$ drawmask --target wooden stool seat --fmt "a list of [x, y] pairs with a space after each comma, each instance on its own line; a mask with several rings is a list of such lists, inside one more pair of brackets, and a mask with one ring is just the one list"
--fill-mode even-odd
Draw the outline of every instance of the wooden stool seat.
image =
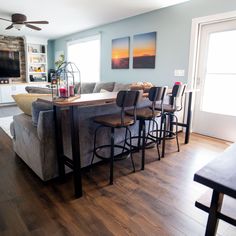
[[[166, 112], [170, 113], [168, 112], [172, 113], [178, 110], [178, 107], [176, 107], [170, 104], [163, 104], [163, 112]], [[156, 103], [155, 110], [160, 111], [162, 110], [162, 108], [161, 104], [157, 104]]]
[[118, 127], [124, 127], [132, 125], [135, 123], [135, 119], [134, 121], [133, 117], [128, 116], [124, 116], [123, 122], [121, 121], [120, 114], [112, 114], [114, 115], [109, 115], [99, 116], [94, 119], [94, 122], [98, 123], [105, 126], [117, 128]]
[[[138, 120], [142, 119], [149, 120], [161, 115], [161, 112], [159, 111], [151, 111], [153, 110], [147, 107], [143, 107], [145, 108], [140, 108], [136, 110], [136, 116]], [[132, 115], [132, 111], [129, 110], [125, 112], [127, 113], [125, 114]]]

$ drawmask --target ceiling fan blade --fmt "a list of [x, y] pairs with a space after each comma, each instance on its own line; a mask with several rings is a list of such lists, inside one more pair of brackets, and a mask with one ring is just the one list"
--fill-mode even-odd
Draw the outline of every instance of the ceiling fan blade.
[[4, 18], [0, 18], [2, 20], [12, 22], [11, 20], [5, 19]]
[[42, 29], [40, 28], [30, 24], [25, 24], [26, 27], [39, 31]]
[[5, 30], [9, 30], [9, 29], [13, 28], [13, 24], [12, 24], [6, 28], [5, 29]]
[[27, 21], [24, 23], [31, 24], [49, 24], [49, 22], [47, 21]]

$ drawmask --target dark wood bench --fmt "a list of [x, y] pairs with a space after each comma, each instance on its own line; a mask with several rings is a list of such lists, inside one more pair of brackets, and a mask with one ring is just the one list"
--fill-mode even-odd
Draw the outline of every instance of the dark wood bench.
[[[234, 207], [236, 204], [236, 144], [233, 145], [224, 151], [224, 152], [211, 162], [195, 173], [194, 177], [194, 181], [198, 182], [212, 189], [213, 189], [211, 200], [206, 203], [206, 201], [196, 201], [195, 206], [203, 210], [209, 214], [206, 228], [205, 235], [209, 236], [215, 235], [216, 233], [219, 219], [223, 220], [235, 226], [236, 226], [236, 221], [235, 217], [236, 213], [236, 208]], [[228, 202], [225, 207], [226, 211], [222, 209], [223, 201], [224, 195], [227, 195], [227, 201], [224, 200], [224, 202]]]

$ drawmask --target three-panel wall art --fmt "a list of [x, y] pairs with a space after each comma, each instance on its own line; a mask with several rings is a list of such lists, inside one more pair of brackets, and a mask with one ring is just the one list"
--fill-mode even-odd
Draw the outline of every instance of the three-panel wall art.
[[[132, 64], [134, 69], [143, 68], [151, 69], [155, 68], [156, 48], [156, 32], [150, 32], [148, 33], [138, 34], [133, 36], [133, 57]], [[129, 69], [130, 51], [130, 37], [124, 37], [122, 38], [113, 39], [112, 41], [112, 69]]]

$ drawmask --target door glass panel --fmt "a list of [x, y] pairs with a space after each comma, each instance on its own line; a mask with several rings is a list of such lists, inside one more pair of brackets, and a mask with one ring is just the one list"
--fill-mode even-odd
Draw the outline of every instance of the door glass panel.
[[235, 103], [236, 99], [236, 38], [236, 30], [231, 31], [227, 31], [210, 34], [209, 42], [208, 57], [207, 62], [205, 79], [201, 107], [202, 111], [220, 114], [236, 116], [236, 107]]

